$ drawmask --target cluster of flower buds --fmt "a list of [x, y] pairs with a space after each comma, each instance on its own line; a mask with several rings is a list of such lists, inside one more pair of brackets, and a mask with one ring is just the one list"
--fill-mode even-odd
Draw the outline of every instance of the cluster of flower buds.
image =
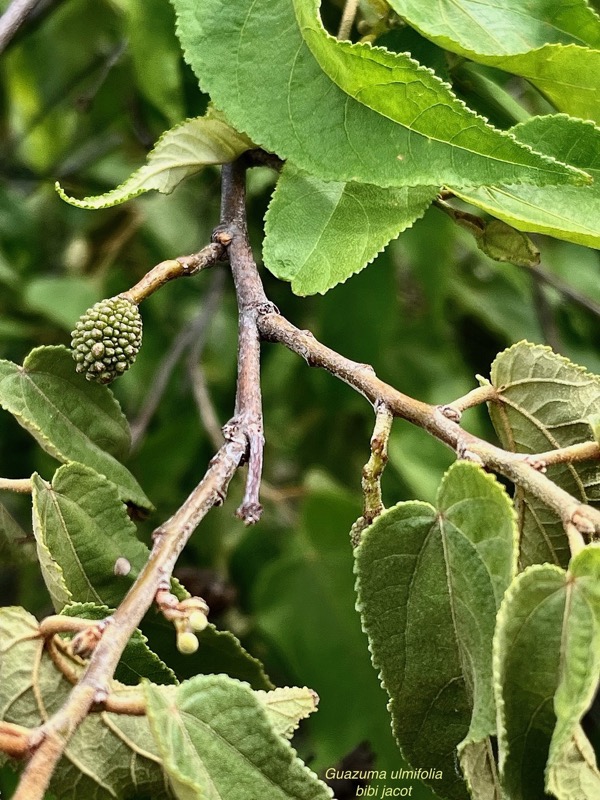
[[198, 649], [199, 641], [196, 634], [205, 629], [208, 624], [207, 616], [210, 608], [201, 597], [189, 597], [181, 601], [167, 589], [162, 588], [157, 591], [156, 602], [165, 618], [173, 622], [177, 633], [177, 647], [180, 652], [187, 654], [192, 654]]

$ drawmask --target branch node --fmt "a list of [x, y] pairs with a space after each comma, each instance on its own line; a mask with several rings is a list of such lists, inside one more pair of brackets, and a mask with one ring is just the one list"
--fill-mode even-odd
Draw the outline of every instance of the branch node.
[[102, 637], [108, 625], [115, 620], [110, 616], [80, 631], [72, 638], [70, 645], [70, 650], [72, 654], [83, 658], [88, 658], [94, 650]]
[[528, 455], [523, 459], [527, 464], [537, 471], [544, 474], [547, 472], [547, 462], [542, 458], [538, 456], [534, 455]]
[[254, 524], [260, 520], [263, 508], [259, 502], [252, 501], [248, 502], [244, 502], [236, 511], [235, 515], [240, 519], [248, 526]]
[[215, 227], [212, 233], [211, 240], [215, 243], [219, 244], [225, 247], [229, 246], [233, 240], [236, 231], [231, 229], [234, 227], [229, 223], [224, 223]]
[[465, 460], [483, 467], [485, 463], [484, 459], [477, 453], [469, 449], [468, 443], [462, 439], [457, 442], [456, 450], [458, 459]]
[[579, 505], [571, 514], [569, 522], [580, 533], [585, 535], [592, 536], [598, 532], [599, 528], [597, 522], [589, 512], [589, 507], [585, 505]]
[[437, 406], [437, 410], [445, 417], [455, 423], [459, 423], [462, 417], [462, 412], [451, 404]]

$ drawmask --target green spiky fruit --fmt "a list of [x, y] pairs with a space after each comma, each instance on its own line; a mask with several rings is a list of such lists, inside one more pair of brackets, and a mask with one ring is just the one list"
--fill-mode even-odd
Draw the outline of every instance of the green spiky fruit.
[[125, 372], [134, 362], [141, 346], [142, 336], [142, 320], [136, 304], [124, 296], [120, 295], [98, 302], [84, 313], [78, 321], [72, 334], [72, 348], [77, 372], [84, 373], [87, 380], [107, 384]]

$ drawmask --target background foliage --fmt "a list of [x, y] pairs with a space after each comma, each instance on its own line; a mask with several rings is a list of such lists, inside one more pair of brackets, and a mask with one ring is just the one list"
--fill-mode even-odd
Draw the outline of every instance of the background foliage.
[[[79, 197], [103, 193], [129, 177], [162, 132], [181, 120], [203, 113], [208, 103], [180, 52], [171, 6], [161, 0], [72, 0], [44, 13], [15, 40], [0, 62], [0, 357], [20, 363], [33, 346], [69, 343], [69, 332], [80, 313], [95, 301], [127, 289], [155, 263], [200, 248], [218, 220], [219, 173], [210, 168], [187, 180], [169, 197], [151, 194], [122, 206], [92, 213], [65, 205], [54, 191], [54, 180]], [[177, 574], [190, 591], [203, 595], [213, 610], [211, 621], [236, 633], [250, 652], [260, 658], [277, 685], [308, 685], [320, 695], [319, 713], [305, 721], [295, 741], [302, 757], [317, 773], [353, 754], [349, 763], [396, 770], [401, 762], [390, 730], [384, 691], [379, 687], [356, 612], [349, 528], [360, 512], [359, 481], [372, 427], [372, 409], [351, 390], [279, 347], [265, 345], [263, 379], [266, 437], [264, 516], [259, 526], [248, 529], [232, 516], [241, 496], [242, 482], [238, 477], [223, 508], [211, 513], [185, 552]], [[492, 261], [479, 250], [472, 234], [432, 207], [421, 222], [388, 247], [368, 269], [324, 295], [301, 298], [265, 271], [266, 293], [294, 323], [355, 360], [372, 364], [382, 379], [427, 402], [446, 402], [472, 389], [477, 372], [487, 376], [496, 352], [521, 339], [544, 343], [596, 373], [600, 372], [600, 330], [597, 316], [550, 287], [528, 268]], [[175, 510], [203, 472], [215, 446], [199, 419], [185, 337], [212, 293], [220, 296], [202, 353], [202, 369], [219, 424], [230, 417], [235, 384], [236, 316], [232, 286], [210, 273], [194, 280], [173, 283], [144, 303], [145, 343], [135, 367], [113, 389], [132, 425], [137, 442], [128, 466], [157, 508], [140, 527], [146, 543], [153, 527]], [[440, 479], [453, 455], [419, 429], [397, 421], [390, 444], [390, 465], [383, 480], [386, 503], [417, 498], [434, 504]], [[464, 98], [504, 130], [516, 122], [481, 89], [486, 72], [474, 74], [459, 60], [447, 62], [441, 50], [414, 31], [396, 30], [397, 50], [410, 46], [423, 62], [450, 72]], [[597, 252], [576, 244], [540, 238], [543, 269], [600, 305]], [[24, 547], [3, 546], [0, 572], [0, 600], [44, 615], [50, 610], [49, 598]], [[49, 480], [57, 464], [5, 413], [0, 414], [0, 475], [18, 478], [36, 471]], [[273, 173], [263, 167], [250, 173], [250, 225], [259, 255], [264, 216], [274, 184]], [[183, 678], [196, 673], [194, 658], [176, 654], [169, 630], [153, 638], [154, 647]], [[170, 357], [173, 366], [161, 402], [146, 425], [141, 423], [150, 388]], [[27, 537], [30, 530], [28, 502], [4, 495], [2, 512]], [[546, 112], [550, 106], [531, 85], [512, 77], [512, 90], [532, 112]], [[494, 438], [488, 418], [477, 410], [465, 415], [470, 431]], [[342, 5], [332, 0], [321, 9], [328, 28], [336, 30]], [[0, 792], [8, 790], [14, 779], [7, 768], [0, 772]], [[466, 29], [456, 52], [472, 49]], [[433, 796], [423, 787], [418, 797]]]

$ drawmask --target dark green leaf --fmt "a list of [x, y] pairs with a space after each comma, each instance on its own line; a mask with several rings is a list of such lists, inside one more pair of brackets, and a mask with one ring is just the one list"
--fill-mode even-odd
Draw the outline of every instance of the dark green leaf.
[[[65, 584], [73, 601], [117, 607], [148, 559], [149, 549], [137, 539], [135, 525], [130, 519], [114, 485], [105, 478], [87, 467], [75, 462], [62, 467], [56, 472], [51, 485], [42, 480], [37, 474], [33, 476], [34, 530], [39, 547], [46, 547], [53, 560], [61, 569]], [[115, 575], [114, 564], [121, 557], [126, 558], [132, 566], [128, 575]]]
[[[499, 354], [491, 366], [491, 381], [498, 391], [498, 399], [489, 405], [490, 416], [504, 449], [516, 452], [535, 454], [581, 442], [594, 440], [588, 417], [600, 407], [600, 379], [543, 346], [521, 342]], [[535, 563], [552, 562], [566, 567], [569, 556], [569, 550], [561, 519], [537, 498], [517, 486], [515, 499], [520, 528], [520, 562], [522, 567]], [[547, 470], [548, 477], [565, 490], [583, 502], [600, 502], [600, 464], [596, 461], [550, 465]]]
[[120, 498], [130, 500], [140, 507], [151, 508], [151, 504], [132, 475], [119, 461], [127, 454], [130, 444], [129, 426], [110, 390], [103, 386], [89, 382], [75, 372], [73, 359], [66, 347], [41, 347], [35, 349], [27, 356], [22, 367], [9, 361], [0, 361], [0, 404], [15, 417], [20, 424], [31, 433], [45, 451], [62, 462], [78, 461], [104, 475], [118, 487]]
[[[573, 559], [569, 573], [553, 565], [533, 565], [520, 574], [507, 593], [499, 613], [494, 643], [494, 672], [498, 713], [501, 778], [506, 800], [541, 800], [545, 797], [543, 775], [546, 768], [547, 787], [562, 800], [594, 800], [600, 789], [600, 775], [589, 755], [589, 747], [579, 727], [581, 718], [591, 704], [597, 688], [600, 671], [600, 596], [598, 590], [600, 571], [600, 548], [590, 546]], [[584, 792], [577, 795], [573, 790], [577, 785]]]
[[356, 553], [358, 605], [369, 638], [374, 665], [380, 669], [382, 681], [389, 695], [395, 735], [404, 754], [414, 767], [424, 764], [443, 772], [443, 781], [431, 782], [440, 797], [461, 799], [468, 797], [467, 787], [454, 770], [457, 747], [466, 777], [481, 797], [494, 797], [497, 790], [489, 737], [495, 733], [496, 719], [492, 682], [492, 641], [497, 609], [515, 570], [516, 532], [512, 504], [500, 484], [473, 464], [458, 462], [449, 469], [438, 491], [438, 509], [421, 502], [403, 502], [386, 511], [365, 531]]

